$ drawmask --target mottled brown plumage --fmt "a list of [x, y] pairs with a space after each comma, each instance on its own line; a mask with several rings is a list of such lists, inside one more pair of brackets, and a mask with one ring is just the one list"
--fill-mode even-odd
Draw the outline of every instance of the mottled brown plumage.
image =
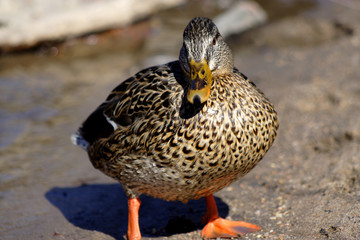
[[[272, 104], [246, 77], [233, 67], [231, 52], [223, 40], [216, 27], [208, 18], [197, 18], [190, 22], [184, 33], [184, 44], [180, 53], [180, 60], [145, 69], [125, 81], [113, 90], [105, 101], [84, 123], [79, 131], [75, 141], [86, 148], [93, 166], [107, 175], [120, 181], [129, 198], [136, 198], [142, 194], [170, 201], [178, 200], [183, 202], [207, 196], [221, 189], [248, 173], [263, 157], [275, 139], [279, 120]], [[203, 58], [206, 60], [212, 73], [212, 80], [210, 88], [210, 95], [203, 104], [194, 99], [193, 105], [187, 100], [187, 93], [192, 90], [189, 84], [190, 58], [198, 62]]]

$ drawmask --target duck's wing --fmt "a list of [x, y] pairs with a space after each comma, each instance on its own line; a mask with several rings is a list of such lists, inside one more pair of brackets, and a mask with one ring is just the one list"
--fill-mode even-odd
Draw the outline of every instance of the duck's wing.
[[143, 70], [123, 82], [114, 89], [112, 91], [104, 102], [87, 118], [79, 129], [77, 134], [72, 137], [74, 143], [87, 149], [92, 143], [101, 138], [108, 138], [116, 129], [121, 128], [126, 131], [126, 128], [145, 118], [148, 114], [158, 114], [155, 107], [160, 106], [165, 107], [170, 105], [170, 95], [174, 89], [174, 84], [177, 85], [176, 89], [179, 89], [179, 67], [178, 62], [172, 62], [165, 65], [151, 67]]

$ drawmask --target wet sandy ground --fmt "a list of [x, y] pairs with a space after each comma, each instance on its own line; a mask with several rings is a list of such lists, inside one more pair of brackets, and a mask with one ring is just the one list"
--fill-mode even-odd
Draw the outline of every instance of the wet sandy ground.
[[[270, 22], [262, 27], [229, 39], [235, 58], [235, 65], [256, 83], [274, 103], [280, 118], [279, 135], [273, 147], [258, 166], [244, 178], [216, 194], [221, 216], [235, 220], [244, 220], [263, 226], [261, 231], [247, 235], [243, 239], [360, 239], [360, 13], [360, 5], [355, 1], [345, 1], [354, 5], [345, 6], [335, 1], [291, 1], [279, 1], [282, 5], [270, 13]], [[0, 59], [0, 219], [0, 239], [122, 239], [127, 227], [127, 211], [126, 198], [119, 184], [93, 169], [84, 152], [70, 144], [69, 137], [83, 119], [106, 97], [108, 92], [121, 81], [143, 67], [177, 58], [183, 27], [192, 16], [183, 15], [181, 19], [174, 12], [168, 11], [150, 20], [150, 26], [159, 25], [156, 32], [150, 33], [146, 41], [141, 40], [128, 47], [133, 50], [99, 51], [96, 46], [91, 47], [91, 54], [73, 53], [71, 48], [64, 56], [52, 57], [35, 54], [10, 56]], [[175, 202], [167, 202], [143, 196], [140, 223], [144, 239], [200, 239], [201, 218], [205, 211], [204, 200], [192, 201], [185, 205]], [[158, 44], [159, 39], [166, 39], [166, 44]]]

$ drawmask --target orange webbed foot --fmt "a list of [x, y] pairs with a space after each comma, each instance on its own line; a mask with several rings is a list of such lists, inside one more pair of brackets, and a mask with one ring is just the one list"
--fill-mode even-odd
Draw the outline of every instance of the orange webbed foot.
[[223, 238], [240, 237], [247, 233], [255, 232], [260, 230], [261, 228], [259, 226], [249, 223], [241, 221], [232, 221], [224, 219], [219, 217], [213, 220], [209, 221], [203, 229], [201, 234], [202, 238], [208, 239], [215, 238], [219, 238], [217, 237]]
[[207, 206], [207, 210], [205, 215], [202, 220], [208, 224], [203, 228], [201, 236], [206, 239], [213, 238], [219, 238], [217, 237], [223, 238], [240, 237], [247, 233], [255, 232], [261, 229], [259, 226], [249, 223], [241, 221], [232, 221], [224, 219], [219, 217], [214, 197], [210, 195], [205, 198]]

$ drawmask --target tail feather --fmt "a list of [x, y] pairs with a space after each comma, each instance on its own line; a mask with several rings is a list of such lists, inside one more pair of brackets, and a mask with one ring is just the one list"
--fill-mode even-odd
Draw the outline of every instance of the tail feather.
[[73, 144], [79, 146], [85, 150], [87, 151], [89, 147], [89, 143], [78, 133], [75, 133], [71, 135], [71, 140]]
[[114, 131], [117, 127], [115, 122], [111, 121], [104, 113], [104, 105], [100, 105], [83, 123], [77, 132], [71, 136], [71, 140], [74, 144], [79, 146], [88, 151], [90, 145], [96, 141], [101, 138], [106, 138], [110, 136]]

